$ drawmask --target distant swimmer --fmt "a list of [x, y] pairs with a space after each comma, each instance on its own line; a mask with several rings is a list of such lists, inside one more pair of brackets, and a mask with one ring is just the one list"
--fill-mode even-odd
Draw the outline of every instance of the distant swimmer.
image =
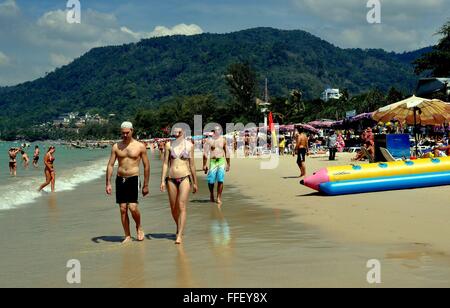
[[39, 158], [40, 154], [40, 151], [39, 146], [36, 146], [34, 152], [33, 159], [33, 163], [34, 167], [38, 167]]
[[20, 151], [20, 149], [16, 148], [10, 148], [8, 152], [9, 156], [9, 165], [10, 175], [12, 176], [16, 176], [17, 174], [17, 155]]
[[133, 125], [129, 122], [124, 122], [121, 126], [122, 142], [113, 145], [111, 155], [107, 166], [106, 183], [106, 193], [112, 196], [112, 189], [111, 180], [116, 160], [119, 164], [117, 172], [117, 177], [115, 182], [116, 188], [116, 203], [120, 205], [121, 219], [125, 235], [124, 244], [132, 241], [130, 229], [130, 223], [128, 213], [129, 209], [136, 224], [137, 240], [142, 242], [145, 238], [145, 234], [141, 225], [141, 216], [138, 207], [139, 202], [138, 197], [141, 184], [139, 180], [140, 172], [140, 162], [142, 161], [144, 168], [144, 181], [142, 189], [142, 194], [145, 198], [149, 193], [150, 164], [147, 153], [147, 149], [143, 143], [136, 141], [133, 137]]
[[56, 175], [54, 165], [55, 158], [53, 154], [54, 154], [56, 150], [54, 146], [50, 146], [44, 158], [45, 169], [44, 170], [46, 181], [45, 183], [41, 185], [38, 191], [42, 191], [45, 187], [51, 184], [51, 191], [55, 193], [55, 183]]
[[29, 162], [30, 160], [27, 153], [22, 149], [21, 152], [22, 158], [24, 165], [25, 169], [26, 168], [29, 166]]
[[306, 159], [306, 156], [309, 150], [309, 139], [305, 133], [303, 128], [300, 127], [298, 130], [298, 133], [296, 137], [296, 146], [297, 160], [297, 164], [300, 169], [301, 173], [300, 178], [305, 176], [306, 174], [306, 167], [305, 163]]
[[187, 207], [189, 199], [189, 194], [192, 186], [194, 195], [198, 190], [194, 153], [194, 147], [192, 143], [187, 141], [185, 137], [184, 132], [181, 128], [174, 128], [174, 134], [175, 140], [166, 144], [163, 165], [161, 181], [161, 191], [163, 192], [167, 189], [171, 208], [171, 212], [177, 228], [175, 244], [182, 244], [187, 214]]
[[[224, 186], [225, 174], [230, 171], [230, 159], [225, 138], [222, 136], [220, 127], [216, 127], [213, 131], [213, 137], [205, 143], [203, 158], [203, 169], [207, 174], [207, 179], [210, 192], [210, 201], [222, 204], [222, 195]], [[217, 200], [215, 200], [214, 193], [214, 188], [216, 182], [218, 184], [217, 191]], [[207, 165], [208, 157], [210, 160], [209, 169]]]

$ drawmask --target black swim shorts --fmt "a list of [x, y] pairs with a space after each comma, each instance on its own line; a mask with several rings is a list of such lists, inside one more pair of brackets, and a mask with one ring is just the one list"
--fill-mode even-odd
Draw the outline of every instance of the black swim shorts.
[[140, 189], [139, 176], [129, 177], [119, 177], [119, 175], [116, 179], [116, 204], [129, 204], [133, 203], [138, 204], [138, 198]]
[[297, 158], [297, 163], [298, 165], [302, 165], [302, 163], [304, 163], [306, 159], [307, 149], [305, 148], [299, 148], [297, 154], [298, 155]]

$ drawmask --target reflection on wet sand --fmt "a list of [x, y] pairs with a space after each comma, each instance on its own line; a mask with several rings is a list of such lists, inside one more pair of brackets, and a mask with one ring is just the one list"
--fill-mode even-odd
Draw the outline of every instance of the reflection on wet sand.
[[55, 194], [51, 194], [48, 198], [48, 206], [49, 222], [53, 224], [54, 224], [58, 223], [59, 219], [59, 209], [57, 205], [57, 195]]
[[403, 251], [389, 252], [386, 255], [386, 259], [391, 260], [396, 260], [401, 261], [403, 266], [410, 268], [418, 268], [429, 264], [429, 263], [445, 265], [446, 266], [450, 265], [450, 256], [446, 253], [442, 251], [438, 251], [433, 248], [430, 244], [419, 243], [415, 243]]
[[146, 284], [145, 273], [145, 257], [147, 248], [145, 243], [137, 243], [133, 242], [124, 246], [122, 250], [122, 262], [120, 276], [120, 287], [129, 288], [137, 288], [152, 287]]
[[234, 254], [233, 243], [233, 239], [229, 225], [224, 215], [221, 207], [216, 205], [211, 207], [211, 214], [210, 237], [212, 242], [212, 246], [213, 254], [215, 255], [217, 264], [217, 268], [223, 270], [223, 276], [225, 279], [225, 284], [230, 283], [234, 276], [232, 272], [233, 266], [233, 258]]
[[192, 274], [192, 270], [190, 261], [186, 253], [183, 245], [177, 245], [177, 255], [176, 262], [177, 274], [176, 276], [177, 288], [196, 288], [199, 286], [195, 282]]

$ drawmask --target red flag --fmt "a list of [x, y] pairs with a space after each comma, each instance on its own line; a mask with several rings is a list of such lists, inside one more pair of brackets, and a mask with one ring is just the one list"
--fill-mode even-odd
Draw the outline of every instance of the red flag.
[[273, 132], [274, 130], [274, 126], [273, 115], [271, 111], [269, 114], [269, 120], [268, 118], [269, 124], [269, 128], [270, 132]]
[[275, 128], [275, 124], [273, 120], [273, 115], [271, 111], [269, 114], [269, 127], [272, 137], [272, 149], [276, 148], [278, 145], [278, 139]]

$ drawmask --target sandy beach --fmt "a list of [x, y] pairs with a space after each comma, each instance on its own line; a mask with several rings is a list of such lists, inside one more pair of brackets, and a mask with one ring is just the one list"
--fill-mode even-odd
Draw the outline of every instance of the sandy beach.
[[[237, 159], [233, 161], [233, 171], [229, 175], [229, 182], [239, 187], [240, 193], [259, 200], [261, 205], [290, 211], [294, 214], [292, 218], [296, 222], [309, 224], [317, 227], [336, 241], [361, 243], [388, 244], [413, 244], [427, 247], [431, 250], [450, 252], [450, 242], [447, 236], [447, 228], [450, 232], [450, 209], [447, 204], [450, 194], [448, 187], [443, 187], [371, 193], [354, 195], [329, 197], [321, 195], [310, 189], [299, 185], [299, 181], [296, 177], [298, 172], [293, 156], [280, 157], [279, 167], [273, 170], [260, 170], [259, 165], [263, 159], [257, 160], [249, 160]], [[339, 153], [337, 161], [331, 162], [324, 156], [307, 159], [307, 174], [310, 175], [324, 167], [354, 164], [351, 159], [355, 154]]]
[[[151, 196], [140, 201], [146, 241], [120, 245], [123, 235], [117, 205], [104, 194], [104, 178], [97, 178], [72, 190], [43, 195], [32, 204], [0, 212], [1, 237], [0, 267], [2, 274], [0, 287], [210, 287], [218, 288], [225, 287], [374, 287], [366, 281], [368, 259], [378, 259], [382, 266], [382, 282], [381, 287], [413, 287], [448, 286], [450, 282], [450, 252], [445, 239], [447, 214], [444, 201], [448, 195], [446, 187], [338, 197], [324, 197], [299, 185], [294, 157], [281, 157], [278, 169], [262, 170], [258, 167], [262, 159], [233, 159], [231, 172], [227, 175], [223, 209], [208, 202], [208, 192], [202, 171], [198, 173], [200, 180], [200, 193], [190, 197], [185, 243], [181, 246], [174, 245], [174, 224], [170, 216], [166, 194], [158, 192], [161, 164], [156, 154], [152, 159]], [[71, 285], [66, 282], [68, 260], [79, 260], [82, 267], [82, 284]], [[309, 158], [308, 174], [330, 164], [326, 158]], [[349, 154], [340, 154], [334, 165], [349, 163]]]

